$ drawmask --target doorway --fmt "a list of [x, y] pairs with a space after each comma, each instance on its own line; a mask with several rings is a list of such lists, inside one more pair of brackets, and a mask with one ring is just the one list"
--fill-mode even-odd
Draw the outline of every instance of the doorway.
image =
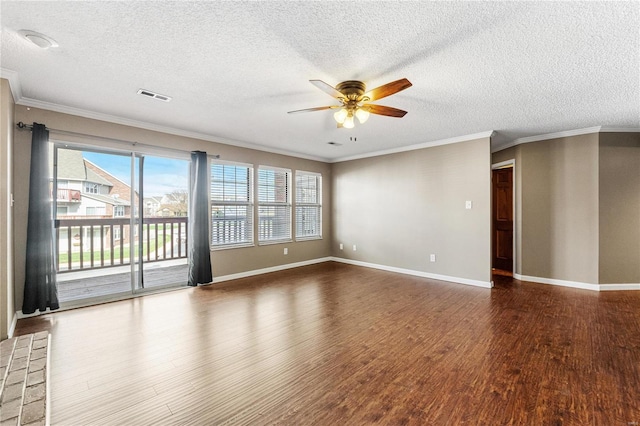
[[187, 263], [188, 183], [189, 161], [185, 159], [168, 158], [146, 155], [142, 153], [100, 149], [56, 143], [54, 147], [54, 154], [52, 191], [56, 214], [55, 228], [59, 299], [61, 303], [84, 304], [96, 303], [156, 289], [186, 285], [188, 269]]
[[506, 162], [497, 164], [492, 167], [492, 198], [493, 202], [492, 209], [492, 265], [493, 273], [513, 276], [514, 268], [514, 162]]

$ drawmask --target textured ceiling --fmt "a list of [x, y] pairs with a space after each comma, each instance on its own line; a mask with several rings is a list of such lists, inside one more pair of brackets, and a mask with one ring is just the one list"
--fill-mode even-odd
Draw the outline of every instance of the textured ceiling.
[[[206, 135], [208, 139], [285, 151], [330, 160], [495, 130], [498, 144], [528, 136], [596, 126], [640, 128], [640, 2], [108, 2], [45, 2], [1, 1], [2, 42], [1, 63], [3, 75], [10, 74], [20, 83], [21, 104], [67, 110], [78, 109], [94, 116], [107, 116]], [[404, 118], [372, 116], [366, 124], [350, 129], [337, 129], [329, 111], [289, 115], [288, 111], [337, 103], [307, 81], [318, 78], [332, 85], [348, 79], [363, 80], [369, 89], [406, 76], [414, 87], [376, 102], [409, 111]], [[37, 31], [56, 39], [60, 47], [43, 51], [16, 35], [21, 28]], [[170, 104], [146, 98], [135, 93], [142, 88], [173, 97]], [[327, 145], [330, 140], [343, 146]]]

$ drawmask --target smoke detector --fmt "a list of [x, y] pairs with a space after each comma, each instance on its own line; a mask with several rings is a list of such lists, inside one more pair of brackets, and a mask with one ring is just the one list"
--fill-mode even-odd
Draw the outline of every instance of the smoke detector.
[[51, 38], [41, 33], [36, 32], [31, 30], [19, 30], [18, 34], [27, 40], [39, 47], [39, 48], [46, 49], [59, 46], [57, 42]]

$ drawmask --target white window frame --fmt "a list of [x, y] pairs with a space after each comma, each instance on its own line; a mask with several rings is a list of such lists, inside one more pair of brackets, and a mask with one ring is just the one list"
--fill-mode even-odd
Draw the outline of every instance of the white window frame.
[[[256, 187], [258, 211], [258, 224], [257, 228], [258, 234], [258, 244], [261, 245], [275, 244], [292, 242], [292, 197], [291, 193], [292, 185], [292, 173], [291, 169], [280, 168], [269, 166], [259, 165], [256, 177]], [[278, 202], [265, 200], [261, 200], [260, 171], [269, 171], [286, 174], [286, 184], [285, 188], [286, 194], [286, 202]], [[270, 208], [268, 207], [282, 208], [284, 207], [287, 213], [287, 222], [286, 227], [287, 235], [271, 238], [264, 238], [264, 234], [261, 230], [261, 225], [262, 221], [265, 216], [261, 214], [261, 208]]]
[[[250, 164], [214, 159], [210, 161], [209, 170], [209, 194], [210, 220], [211, 228], [209, 238], [211, 250], [215, 250], [230, 249], [244, 247], [251, 247], [255, 245], [254, 242], [255, 213], [254, 208], [254, 166]], [[214, 166], [220, 166], [243, 167], [248, 169], [249, 178], [248, 201], [229, 200], [225, 201], [214, 200], [212, 195], [214, 182], [212, 174]], [[214, 243], [214, 233], [215, 229], [214, 220], [214, 212], [217, 207], [245, 207], [248, 215], [248, 222], [246, 225], [250, 229], [246, 232], [248, 239], [242, 242], [220, 243]]]
[[[113, 208], [113, 217], [115, 218], [120, 217], [124, 217], [125, 215], [125, 206], [123, 205], [115, 205]], [[117, 212], [121, 212], [121, 214], [117, 214]]]
[[84, 188], [84, 193], [93, 194], [100, 194], [100, 186], [102, 185], [95, 183], [86, 181], [85, 180], [83, 190]]
[[[322, 215], [322, 174], [320, 173], [303, 171], [296, 170], [295, 175], [295, 227], [295, 237], [296, 241], [300, 241], [322, 239], [322, 224], [323, 220]], [[299, 234], [299, 226], [300, 224], [298, 220], [300, 216], [299, 212], [310, 208], [317, 209], [317, 221], [316, 225], [317, 229], [317, 233], [308, 235]], [[298, 180], [299, 177], [312, 177], [316, 178], [316, 202], [304, 202], [299, 199], [299, 195]]]

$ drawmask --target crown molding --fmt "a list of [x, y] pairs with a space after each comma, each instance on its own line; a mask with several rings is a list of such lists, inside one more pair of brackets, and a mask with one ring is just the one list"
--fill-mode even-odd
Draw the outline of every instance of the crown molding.
[[9, 83], [11, 92], [15, 103], [22, 99], [22, 91], [17, 72], [4, 68], [0, 68], [0, 78], [8, 79]]
[[348, 161], [367, 158], [410, 151], [462, 142], [484, 138], [490, 138], [494, 135], [495, 131], [492, 130], [488, 131], [438, 140], [412, 145], [396, 148], [349, 156], [336, 158], [329, 162], [333, 163]]
[[28, 107], [32, 107], [67, 114], [133, 127], [169, 134], [223, 144], [277, 154], [323, 162], [328, 162], [327, 158], [303, 154], [297, 152], [289, 151], [266, 147], [262, 145], [216, 137], [208, 134], [190, 131], [172, 127], [163, 126], [146, 122], [82, 109], [23, 97], [16, 104]]
[[557, 132], [520, 138], [504, 143], [498, 144], [492, 148], [492, 153], [494, 153], [521, 144], [540, 141], [574, 136], [595, 133], [635, 133], [640, 132], [640, 128], [607, 127], [601, 126], [595, 126], [593, 127]]
[[640, 128], [626, 128], [606, 127], [602, 127], [600, 131], [602, 133], [636, 133], [640, 132]]
[[500, 151], [517, 145], [534, 142], [547, 140], [580, 135], [596, 133], [600, 132], [602, 128], [600, 125], [593, 127], [564, 131], [518, 138], [512, 141], [495, 146], [492, 150], [492, 153]]

